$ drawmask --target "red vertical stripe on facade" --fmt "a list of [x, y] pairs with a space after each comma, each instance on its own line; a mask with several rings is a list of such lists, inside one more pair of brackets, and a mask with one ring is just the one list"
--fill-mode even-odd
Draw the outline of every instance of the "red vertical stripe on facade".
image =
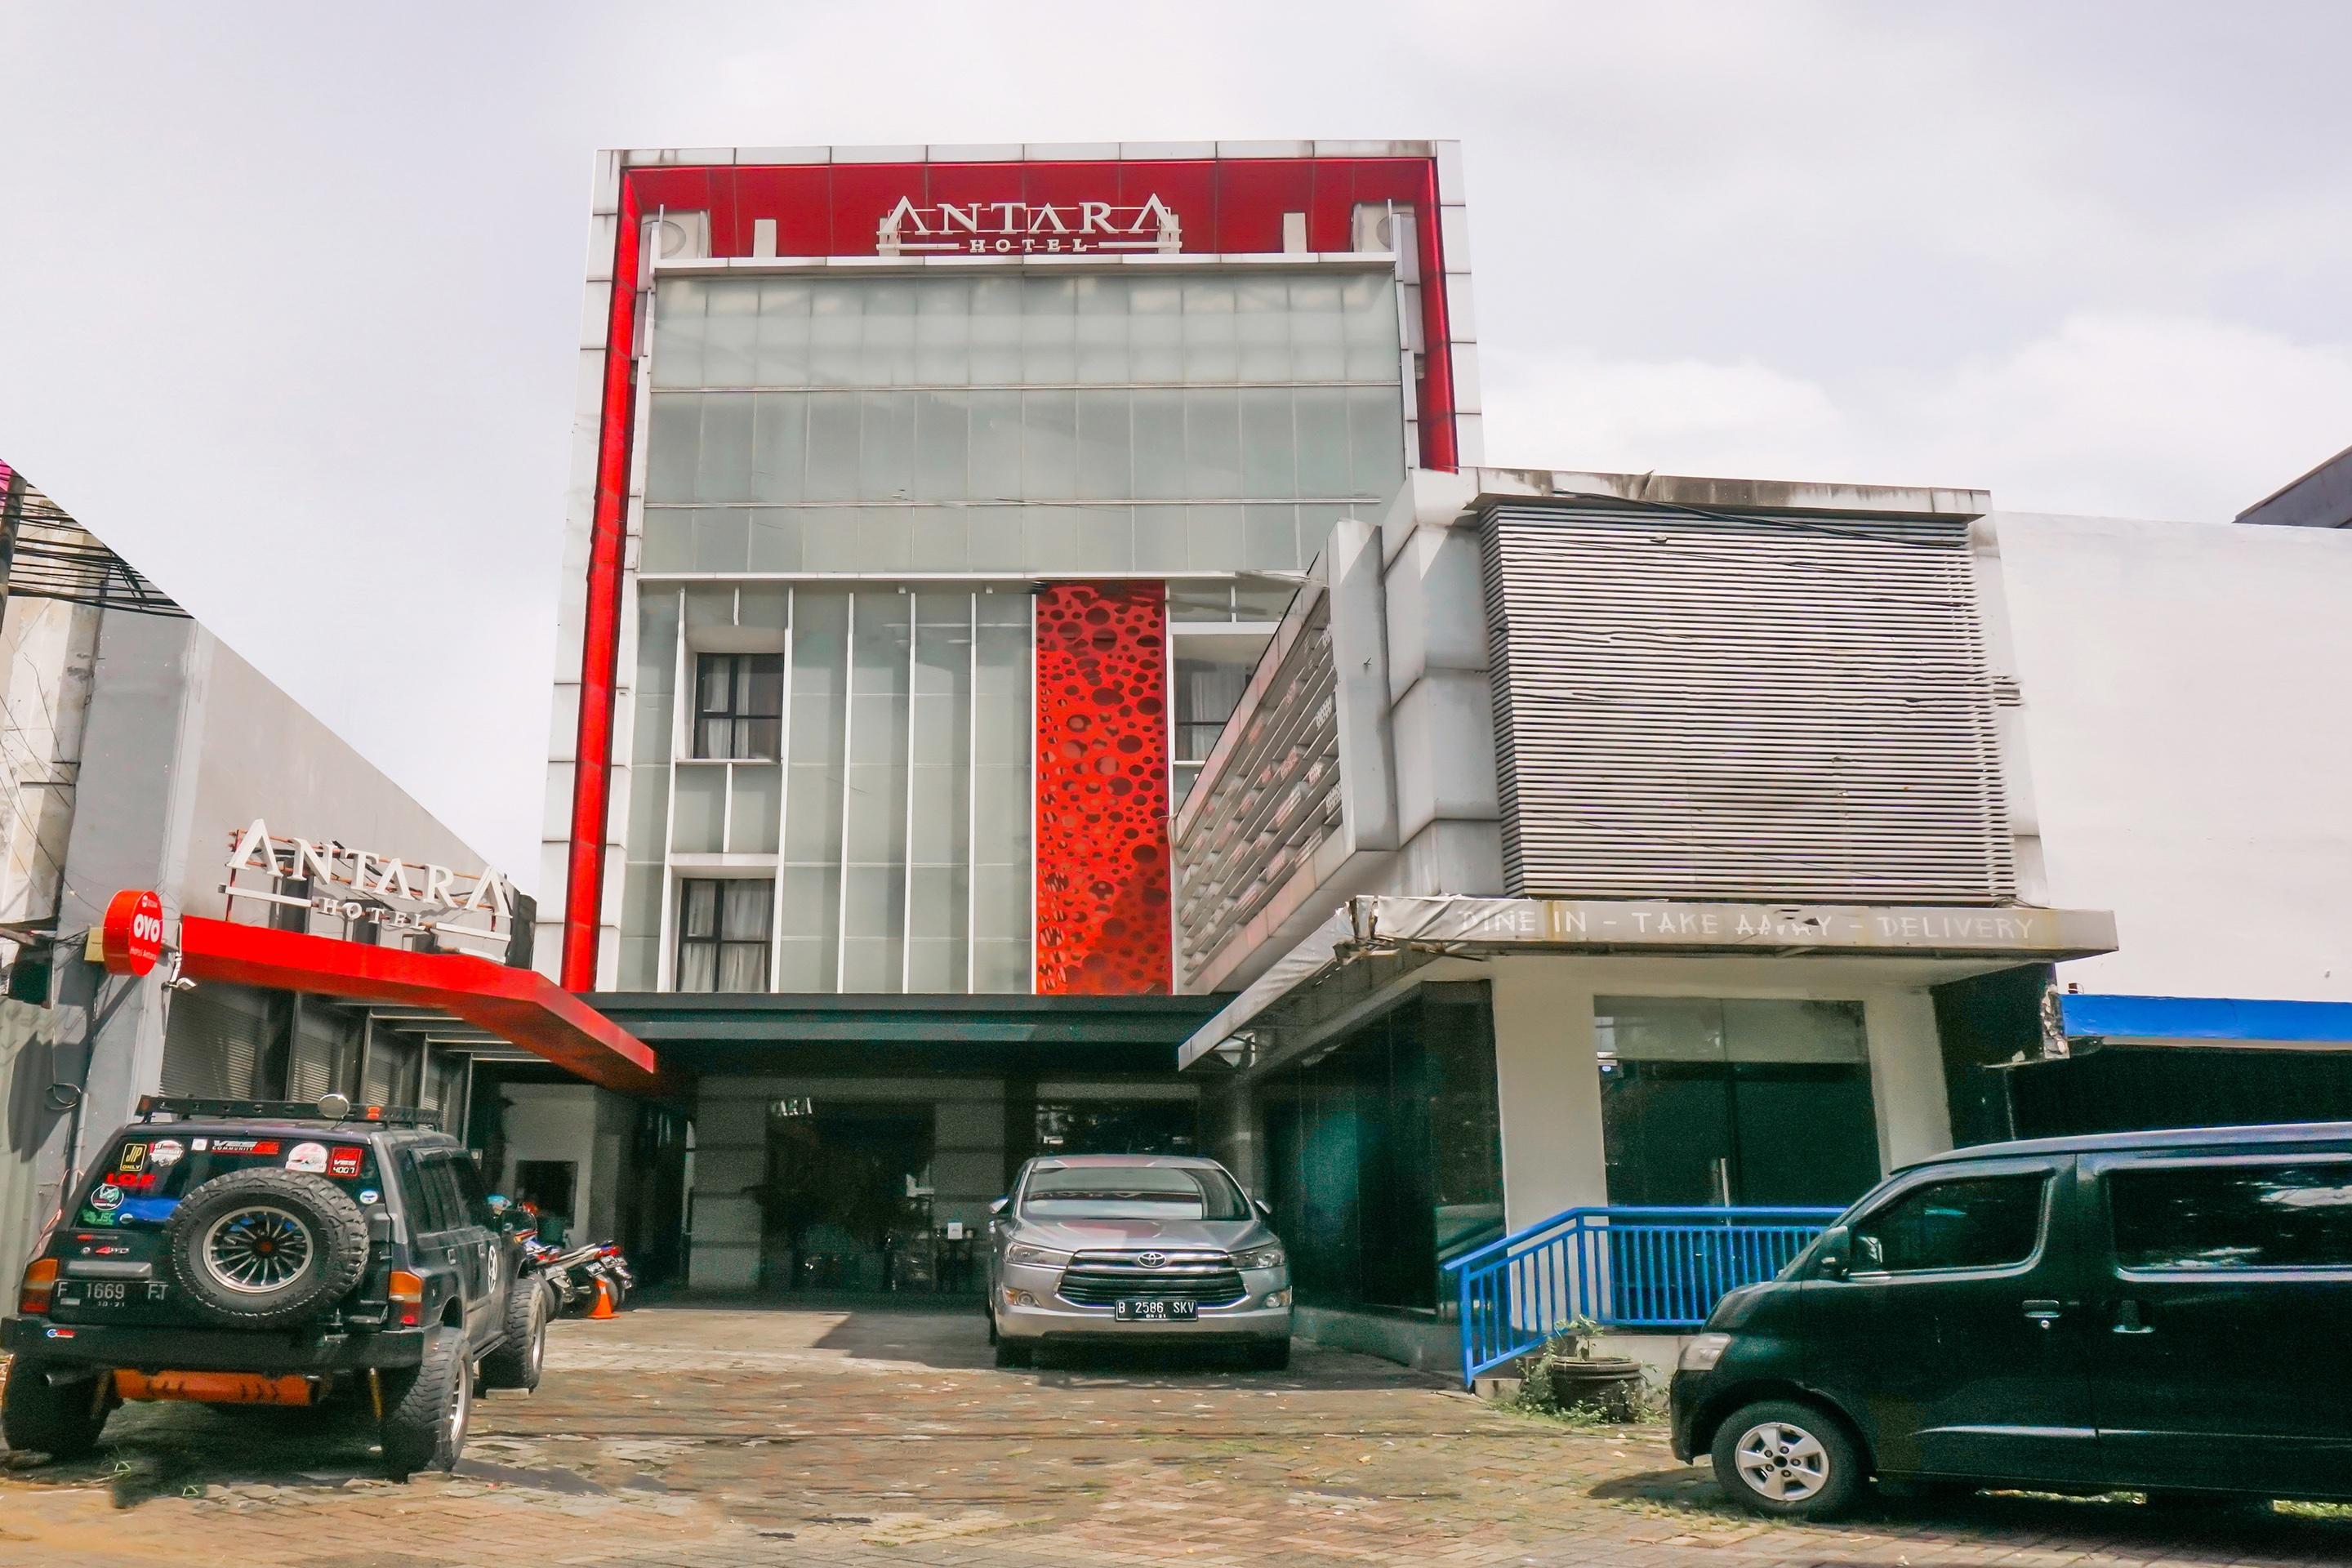
[[574, 786], [560, 984], [575, 992], [594, 989], [608, 813], [626, 521], [625, 511], [633, 424], [635, 318], [640, 253], [640, 208], [634, 180], [623, 179], [608, 322], [583, 630]]
[[1165, 589], [1159, 584], [1065, 584], [1042, 588], [1036, 599], [1036, 992], [1047, 994], [1159, 994], [1171, 990], [1166, 621]]

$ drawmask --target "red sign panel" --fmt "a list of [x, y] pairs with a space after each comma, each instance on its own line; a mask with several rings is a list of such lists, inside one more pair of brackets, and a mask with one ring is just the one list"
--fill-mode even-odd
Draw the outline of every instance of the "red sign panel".
[[115, 894], [108, 905], [101, 929], [101, 948], [105, 966], [110, 973], [142, 975], [152, 971], [162, 955], [164, 933], [163, 915], [159, 898], [153, 891], [127, 889]]
[[1162, 994], [1171, 990], [1165, 596], [1160, 584], [1060, 584], [1041, 588], [1036, 600], [1036, 992], [1045, 994]]

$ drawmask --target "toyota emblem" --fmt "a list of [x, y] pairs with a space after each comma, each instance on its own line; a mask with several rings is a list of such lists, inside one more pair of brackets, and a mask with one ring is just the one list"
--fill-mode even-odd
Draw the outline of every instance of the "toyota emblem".
[[1164, 1266], [1168, 1259], [1163, 1254], [1156, 1251], [1147, 1251], [1139, 1255], [1137, 1260], [1141, 1267], [1150, 1269], [1157, 1269]]

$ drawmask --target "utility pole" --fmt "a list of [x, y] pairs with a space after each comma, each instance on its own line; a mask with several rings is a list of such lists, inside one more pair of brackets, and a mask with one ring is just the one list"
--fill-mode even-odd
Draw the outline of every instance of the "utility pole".
[[8, 590], [13, 573], [13, 562], [23, 510], [23, 500], [26, 485], [22, 473], [5, 464], [0, 464], [0, 475], [5, 475], [5, 491], [0, 491], [0, 626], [4, 626]]

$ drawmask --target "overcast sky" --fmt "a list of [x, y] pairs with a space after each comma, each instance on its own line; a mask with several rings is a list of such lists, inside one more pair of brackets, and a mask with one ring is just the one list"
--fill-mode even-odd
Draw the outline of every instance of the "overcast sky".
[[1496, 464], [1979, 486], [2006, 507], [2221, 521], [2352, 440], [2352, 100], [2341, 89], [2352, 8], [2337, 3], [1894, 5], [1594, 4], [885, 4], [107, 5], [16, 0], [0, 12], [0, 451], [524, 884], [535, 882], [552, 626], [593, 149], [617, 146], [1312, 137], [1455, 137], [1465, 142], [1490, 453]]

